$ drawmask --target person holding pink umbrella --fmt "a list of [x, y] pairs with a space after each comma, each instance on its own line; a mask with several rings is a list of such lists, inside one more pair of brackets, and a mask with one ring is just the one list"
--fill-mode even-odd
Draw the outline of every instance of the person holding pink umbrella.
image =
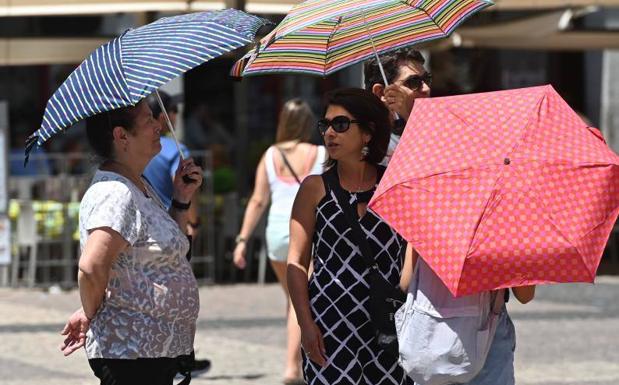
[[[414, 119], [410, 120], [390, 164], [369, 206], [415, 246], [423, 260], [418, 269], [420, 278], [432, 279], [424, 270], [435, 273], [442, 288], [448, 290], [452, 298], [463, 300], [469, 296], [515, 287], [514, 295], [525, 302], [533, 298], [535, 285], [566, 282], [593, 282], [605, 245], [619, 213], [619, 156], [608, 147], [599, 131], [587, 125], [550, 85], [520, 89], [420, 100], [413, 108]], [[499, 366], [494, 359], [503, 328], [498, 327], [485, 367]], [[500, 365], [513, 367], [513, 344], [499, 346], [508, 354]], [[405, 353], [412, 357], [416, 356], [412, 347]], [[412, 338], [414, 329], [406, 327]]]
[[[425, 60], [419, 51], [408, 47], [381, 55], [379, 59], [389, 83], [387, 88], [383, 84], [378, 61], [373, 58], [365, 62], [364, 69], [365, 87], [379, 97], [394, 114], [394, 131], [391, 135], [389, 150], [384, 162], [388, 163], [399, 142], [407, 121], [414, 118], [411, 114], [415, 99], [431, 97], [432, 74], [424, 68]], [[505, 306], [501, 306], [496, 331], [485, 363], [481, 371], [468, 385], [514, 384], [514, 367], [515, 329]], [[432, 270], [420, 259], [413, 247], [408, 246], [407, 255], [403, 268], [401, 282], [402, 287], [409, 287], [416, 264], [422, 287], [432, 289], [424, 294], [430, 307], [438, 307], [442, 305], [453, 308], [470, 302], [470, 298], [462, 300], [452, 296]], [[521, 303], [526, 303], [534, 298], [535, 286], [512, 288], [512, 292]], [[510, 296], [505, 294], [506, 299]]]
[[[365, 88], [381, 99], [390, 110], [394, 119], [393, 130], [385, 159], [382, 164], [387, 164], [397, 146], [416, 99], [431, 97], [432, 74], [424, 68], [425, 59], [419, 51], [409, 47], [405, 47], [379, 56], [379, 61], [375, 58], [368, 59], [364, 64], [364, 84]], [[386, 79], [389, 85], [385, 86], [381, 71], [381, 65], [384, 71]]]

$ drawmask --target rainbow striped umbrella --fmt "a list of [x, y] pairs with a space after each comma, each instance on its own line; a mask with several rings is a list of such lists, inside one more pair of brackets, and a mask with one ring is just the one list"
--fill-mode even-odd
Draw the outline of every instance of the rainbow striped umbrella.
[[238, 61], [230, 72], [234, 76], [245, 76], [272, 73], [299, 73], [323, 76], [329, 75], [345, 67], [365, 60], [372, 56], [407, 46], [448, 36], [461, 23], [471, 15], [494, 4], [489, 0], [309, 0], [295, 6], [279, 25], [259, 43], [256, 49]]

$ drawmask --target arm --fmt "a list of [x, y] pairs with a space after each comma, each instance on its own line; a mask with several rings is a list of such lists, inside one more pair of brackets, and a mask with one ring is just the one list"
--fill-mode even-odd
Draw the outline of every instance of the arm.
[[[173, 180], [174, 190], [173, 199], [181, 203], [190, 203], [192, 198], [201, 185], [202, 184], [203, 174], [201, 168], [195, 164], [191, 157], [180, 162]], [[169, 210], [169, 214], [177, 223], [183, 232], [187, 231], [189, 216], [189, 210], [183, 210], [171, 206]], [[186, 183], [183, 180], [183, 176], [188, 176], [196, 182]]]
[[[187, 219], [186, 234], [195, 238], [198, 232], [197, 230], [200, 224], [200, 219], [198, 213], [198, 209], [199, 203], [197, 199], [194, 199], [195, 195], [191, 199], [191, 205], [187, 212]], [[171, 166], [170, 172], [170, 176], [173, 182], [175, 181], [176, 177], [176, 172], [180, 164], [180, 155], [175, 158], [175, 160]], [[181, 149], [184, 155], [189, 157], [189, 151], [185, 146], [181, 144]]]
[[198, 207], [199, 203], [197, 199], [192, 199], [192, 203], [187, 213], [187, 234], [195, 238], [198, 233], [197, 229], [199, 228], [200, 224], [200, 219], [198, 213]]
[[529, 302], [534, 298], [535, 294], [535, 290], [536, 286], [532, 285], [528, 286], [512, 287], [512, 291], [520, 303], [525, 304]]
[[403, 292], [407, 292], [413, 275], [414, 267], [417, 261], [418, 254], [409, 242], [406, 248], [405, 257], [401, 274], [400, 284], [400, 288]]
[[72, 314], [61, 332], [66, 337], [60, 347], [63, 354], [67, 356], [84, 346], [86, 339], [86, 334], [90, 326], [90, 322], [100, 307], [104, 297], [111, 266], [123, 249], [129, 244], [120, 234], [108, 227], [102, 227], [93, 230], [88, 237], [79, 262], [78, 283], [82, 307]]
[[88, 237], [79, 262], [78, 282], [81, 301], [84, 314], [89, 320], [93, 318], [100, 306], [103, 300], [111, 266], [122, 250], [126, 248], [129, 244], [121, 235], [108, 227], [105, 227], [92, 230]]
[[236, 266], [241, 269], [245, 268], [246, 264], [245, 258], [246, 252], [246, 243], [251, 235], [269, 203], [270, 199], [270, 188], [266, 171], [265, 158], [264, 154], [258, 165], [256, 172], [254, 189], [251, 197], [247, 205], [239, 236], [243, 240], [236, 244], [233, 254], [233, 261]]
[[302, 344], [309, 358], [313, 361], [322, 366], [326, 365], [326, 355], [322, 335], [311, 314], [308, 290], [308, 271], [311, 259], [312, 238], [315, 230], [315, 224], [316, 206], [320, 197], [324, 195], [324, 188], [321, 176], [309, 176], [303, 182], [295, 199], [290, 222], [290, 239], [287, 263], [287, 281], [291, 300], [295, 310], [301, 331]]

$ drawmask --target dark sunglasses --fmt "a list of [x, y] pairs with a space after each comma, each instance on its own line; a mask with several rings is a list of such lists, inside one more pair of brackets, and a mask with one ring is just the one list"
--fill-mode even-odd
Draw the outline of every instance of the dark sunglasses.
[[322, 136], [325, 134], [329, 127], [332, 127], [334, 131], [338, 133], [342, 133], [348, 130], [351, 123], [361, 123], [357, 120], [352, 120], [345, 116], [337, 116], [330, 120], [325, 118], [318, 120], [317, 127]]
[[431, 73], [427, 72], [422, 75], [414, 75], [410, 76], [402, 82], [403, 85], [412, 90], [419, 91], [422, 87], [424, 82], [430, 87], [432, 83], [433, 77]]

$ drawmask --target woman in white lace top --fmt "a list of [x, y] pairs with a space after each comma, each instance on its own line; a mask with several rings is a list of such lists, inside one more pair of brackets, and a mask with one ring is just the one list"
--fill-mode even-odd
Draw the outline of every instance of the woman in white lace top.
[[[199, 303], [197, 284], [186, 256], [190, 244], [184, 232], [191, 198], [202, 182], [202, 171], [189, 159], [181, 162], [174, 181], [174, 199], [168, 212], [142, 174], [145, 167], [160, 150], [160, 126], [144, 101], [133, 107], [123, 108], [91, 117], [86, 124], [89, 142], [102, 161], [80, 205], [80, 254], [78, 280], [82, 307], [71, 316], [64, 331], [67, 337], [61, 349], [67, 356], [84, 345], [91, 368], [102, 384], [171, 384], [181, 361], [192, 353]], [[192, 178], [194, 182], [184, 183], [183, 176]]]

